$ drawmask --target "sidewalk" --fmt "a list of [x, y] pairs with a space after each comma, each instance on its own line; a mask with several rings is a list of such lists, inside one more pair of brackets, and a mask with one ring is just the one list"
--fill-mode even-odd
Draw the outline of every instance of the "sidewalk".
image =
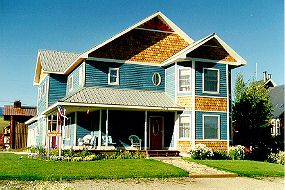
[[153, 157], [150, 159], [153, 159], [161, 161], [165, 163], [170, 164], [185, 170], [189, 172], [189, 176], [193, 178], [217, 178], [234, 177], [238, 177], [238, 175], [234, 173], [223, 171], [208, 167], [208, 166], [203, 165], [192, 162], [188, 162], [179, 157]]

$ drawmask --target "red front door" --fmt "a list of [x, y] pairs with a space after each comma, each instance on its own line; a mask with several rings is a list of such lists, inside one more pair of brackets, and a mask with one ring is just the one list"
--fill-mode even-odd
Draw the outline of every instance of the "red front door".
[[150, 132], [149, 130], [150, 136], [150, 149], [153, 150], [161, 150], [162, 148], [162, 142], [163, 124], [163, 117], [155, 116], [151, 117], [149, 119]]

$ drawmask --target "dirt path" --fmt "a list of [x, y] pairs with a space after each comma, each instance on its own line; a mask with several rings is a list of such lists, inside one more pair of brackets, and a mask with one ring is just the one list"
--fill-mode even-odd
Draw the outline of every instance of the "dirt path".
[[226, 190], [230, 189], [233, 190], [284, 190], [284, 178], [257, 179], [241, 177], [232, 178], [192, 178], [158, 179], [138, 179], [116, 180], [81, 180], [69, 182], [67, 181], [54, 182], [42, 181], [32, 181], [28, 182], [14, 181], [0, 181], [0, 187], [3, 189], [54, 189], [58, 190], [65, 189], [76, 189], [115, 190], [125, 190], [123, 189], [132, 190], [132, 189], [139, 190], [143, 190], [147, 189], [160, 190], [160, 189], [167, 190], [184, 190], [188, 189], [203, 190], [211, 189]]

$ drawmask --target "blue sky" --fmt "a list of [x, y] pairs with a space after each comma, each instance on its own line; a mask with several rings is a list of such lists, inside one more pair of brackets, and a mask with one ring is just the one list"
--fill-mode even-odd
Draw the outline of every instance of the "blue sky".
[[82, 52], [91, 48], [157, 11], [161, 11], [193, 39], [197, 40], [215, 32], [229, 45], [247, 61], [247, 66], [236, 69], [233, 73], [233, 80], [237, 72], [244, 73], [246, 81], [254, 76], [256, 63], [258, 63], [258, 79], [262, 78], [262, 72], [266, 70], [273, 75], [273, 80], [278, 84], [284, 84], [284, 5], [283, 0], [172, 0], [165, 1], [153, 0], [115, 0], [89, 0], [44, 0], [31, 1], [27, 0], [0, 0], [0, 99], [0, 106], [10, 104], [15, 100], [21, 100], [24, 105], [36, 105], [36, 87], [32, 85], [37, 53], [38, 49], [46, 49]]

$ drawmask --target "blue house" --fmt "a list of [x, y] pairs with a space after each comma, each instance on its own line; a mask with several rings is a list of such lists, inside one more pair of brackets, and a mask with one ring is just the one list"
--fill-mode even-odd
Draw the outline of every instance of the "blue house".
[[[29, 126], [28, 146], [56, 147], [77, 149], [83, 146], [99, 150], [106, 149], [110, 150], [122, 148], [129, 149], [141, 148], [143, 150], [176, 150], [187, 153], [195, 144], [203, 143], [217, 151], [227, 151], [231, 140], [231, 120], [230, 116], [231, 94], [231, 70], [246, 64], [245, 60], [240, 56], [215, 33], [197, 41], [193, 40], [161, 12], [157, 12], [130, 27], [95, 47], [83, 53], [76, 53], [48, 50], [39, 50], [35, 69], [34, 84], [38, 87], [37, 108], [37, 116], [26, 122]], [[130, 137], [133, 134], [138, 140], [135, 144]]]

